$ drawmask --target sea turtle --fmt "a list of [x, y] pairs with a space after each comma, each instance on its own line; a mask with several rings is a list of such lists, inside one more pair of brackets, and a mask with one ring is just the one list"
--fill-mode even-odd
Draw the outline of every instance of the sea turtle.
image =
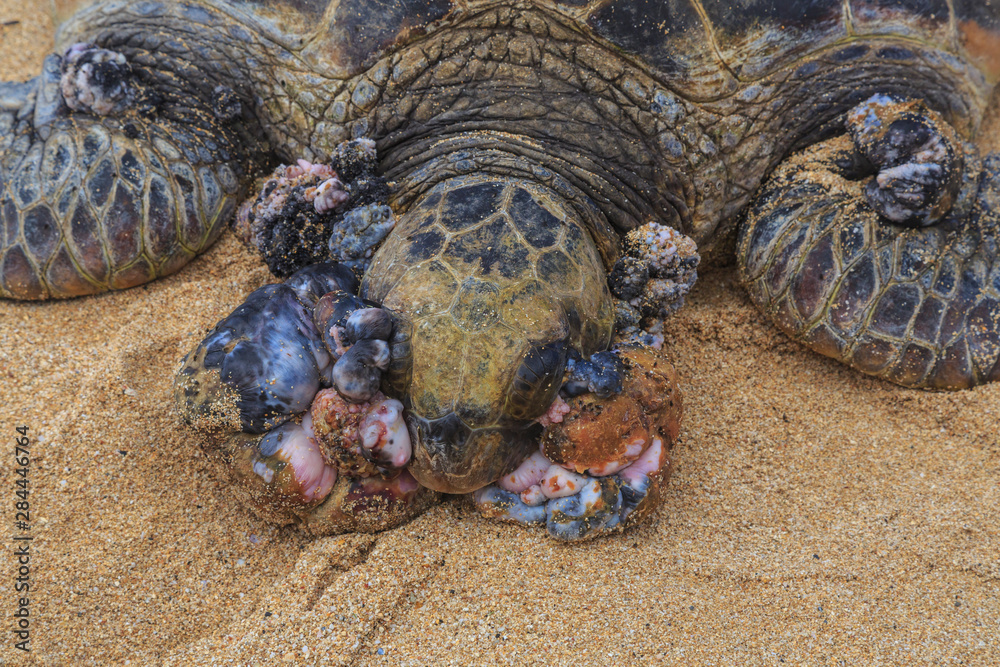
[[[672, 376], [651, 353], [624, 347], [600, 362], [614, 329], [684, 293], [685, 280], [663, 283], [649, 248], [681, 248], [690, 238], [708, 263], [733, 257], [752, 300], [797, 341], [874, 375], [911, 387], [960, 388], [1000, 378], [1000, 152], [1000, 4], [995, 0], [339, 0], [111, 0], [83, 10], [60, 28], [60, 55], [47, 58], [40, 76], [24, 84], [0, 84], [0, 295], [24, 300], [63, 297], [127, 287], [176, 271], [215, 240], [263, 164], [303, 158], [294, 178], [337, 156], [346, 139], [373, 140], [398, 223], [372, 261], [354, 303], [350, 279], [333, 267], [317, 268], [256, 293], [184, 362], [179, 402], [195, 413], [231, 373], [273, 373], [263, 379], [290, 392], [264, 392], [255, 414], [237, 412], [226, 456], [244, 478], [267, 478], [258, 495], [281, 507], [295, 494], [309, 523], [319, 490], [339, 496], [336, 513], [358, 498], [388, 511], [417, 492], [410, 476], [370, 477], [331, 493], [327, 473], [289, 480], [279, 474], [293, 457], [315, 455], [298, 417], [309, 402], [276, 379], [299, 381], [301, 368], [265, 357], [292, 343], [318, 386], [330, 383], [331, 350], [315, 342], [362, 310], [384, 304], [394, 324], [385, 336], [354, 340], [342, 350], [358, 369], [384, 368], [381, 387], [405, 402], [416, 480], [437, 490], [466, 493], [507, 476], [477, 493], [477, 503], [509, 518], [549, 522], [552, 533], [573, 539], [616, 524], [608, 512], [594, 520], [595, 503], [624, 508], [644, 493], [645, 476], [616, 472], [618, 496], [602, 475], [626, 459], [576, 470], [593, 497], [574, 509], [565, 495], [532, 505], [531, 490], [543, 482], [532, 448], [539, 418], [552, 430], [569, 365], [619, 378], [642, 396], [656, 390], [673, 397]], [[339, 411], [322, 419], [369, 427], [393, 434], [395, 405], [364, 389], [364, 419]], [[313, 322], [322, 292], [334, 290], [336, 298], [322, 327]], [[385, 466], [374, 449], [353, 443], [344, 455]], [[672, 398], [663, 423], [658, 434], [673, 432], [678, 414]], [[551, 526], [574, 512], [588, 519], [569, 530]], [[649, 478], [665, 467], [665, 454], [646, 464]], [[64, 16], [86, 2], [55, 0]], [[625, 456], [638, 467], [646, 453]]]

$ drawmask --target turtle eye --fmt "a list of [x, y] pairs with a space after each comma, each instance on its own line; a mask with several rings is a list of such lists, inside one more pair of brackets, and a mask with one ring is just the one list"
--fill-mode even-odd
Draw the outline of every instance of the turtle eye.
[[508, 388], [504, 413], [506, 417], [516, 420], [528, 420], [536, 418], [545, 413], [554, 399], [561, 385], [567, 359], [568, 349], [564, 340], [532, 348], [525, 356], [515, 373]]
[[[392, 319], [392, 333], [389, 339], [390, 363], [382, 378], [382, 387], [385, 394], [394, 397], [407, 397], [412, 377], [413, 358], [412, 353], [412, 338], [413, 326], [411, 321], [399, 313], [387, 309]], [[404, 405], [409, 401], [404, 400]]]

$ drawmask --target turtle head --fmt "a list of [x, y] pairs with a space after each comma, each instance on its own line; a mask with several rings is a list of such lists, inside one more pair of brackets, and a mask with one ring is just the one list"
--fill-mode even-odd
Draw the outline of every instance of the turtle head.
[[522, 180], [477, 175], [450, 179], [438, 184], [402, 216], [393, 232], [375, 256], [362, 284], [362, 296], [382, 303], [396, 318], [391, 348], [392, 362], [384, 380], [386, 392], [403, 400], [414, 449], [410, 470], [421, 484], [443, 492], [466, 493], [488, 484], [518, 466], [536, 447], [540, 428], [535, 420], [547, 411], [559, 390], [570, 349], [589, 355], [610, 343], [614, 311], [606, 279], [606, 269], [590, 232], [571, 206], [544, 187]]

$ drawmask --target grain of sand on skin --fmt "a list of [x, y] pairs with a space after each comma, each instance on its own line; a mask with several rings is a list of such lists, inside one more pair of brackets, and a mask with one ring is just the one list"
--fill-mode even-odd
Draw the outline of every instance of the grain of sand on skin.
[[[954, 394], [931, 394], [901, 389], [858, 375], [789, 343], [754, 311], [725, 270], [704, 275], [689, 304], [669, 323], [669, 351], [681, 374], [687, 410], [675, 475], [653, 522], [627, 533], [577, 546], [556, 545], [540, 534], [479, 519], [463, 501], [448, 502], [401, 529], [376, 536], [355, 535], [316, 540], [255, 520], [239, 506], [171, 413], [168, 385], [179, 357], [268, 274], [230, 236], [177, 276], [128, 292], [53, 304], [0, 304], [0, 417], [5, 441], [18, 423], [30, 424], [35, 441], [31, 474], [36, 587], [32, 594], [33, 636], [30, 660], [14, 650], [5, 631], [0, 658], [11, 664], [271, 664], [570, 664], [692, 662], [799, 663], [842, 658], [850, 664], [927, 662], [952, 659], [980, 665], [1000, 660], [1000, 446], [997, 433], [1000, 385]], [[50, 42], [48, 25], [13, 0], [0, 0], [0, 22], [21, 21], [0, 31], [0, 79], [34, 73]], [[10, 609], [15, 593], [0, 580], [0, 609]], [[11, 466], [3, 466], [1, 492], [13, 497]], [[0, 576], [13, 577], [9, 558]]]

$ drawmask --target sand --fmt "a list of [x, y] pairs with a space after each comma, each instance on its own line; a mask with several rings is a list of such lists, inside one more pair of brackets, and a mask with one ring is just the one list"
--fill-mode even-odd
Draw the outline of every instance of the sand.
[[[686, 306], [668, 325], [668, 352], [679, 370], [687, 408], [681, 439], [673, 452], [678, 468], [652, 521], [626, 533], [576, 546], [556, 544], [539, 532], [484, 520], [462, 499], [449, 500], [404, 527], [381, 534], [312, 539], [293, 527], [276, 528], [248, 514], [172, 412], [169, 383], [179, 358], [269, 274], [227, 234], [214, 248], [173, 277], [121, 293], [43, 305], [0, 302], [0, 447], [4, 562], [0, 575], [0, 663], [5, 664], [78, 665], [316, 664], [321, 665], [567, 664], [984, 664], [1000, 662], [1000, 449], [997, 424], [1000, 384], [948, 395], [906, 390], [860, 375], [791, 343], [754, 310], [726, 267], [703, 275]], [[30, 76], [51, 44], [50, 25], [14, 0], [0, 0], [0, 31], [0, 79]], [[17, 650], [12, 632], [17, 604], [13, 535], [31, 534], [30, 655]], [[30, 427], [30, 532], [15, 529], [14, 438], [19, 424]]]

